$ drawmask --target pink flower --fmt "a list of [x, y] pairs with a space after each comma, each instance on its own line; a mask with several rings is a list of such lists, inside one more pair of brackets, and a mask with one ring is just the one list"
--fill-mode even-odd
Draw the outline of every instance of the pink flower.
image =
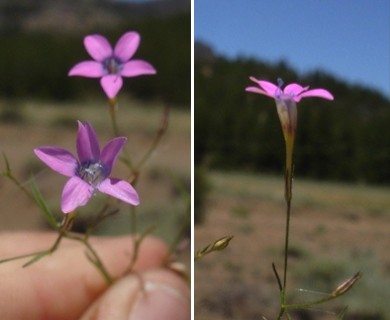
[[292, 98], [295, 102], [299, 102], [302, 98], [307, 97], [318, 97], [323, 98], [329, 100], [334, 100], [333, 95], [325, 89], [314, 89], [308, 90], [310, 86], [303, 87], [300, 85], [295, 83], [289, 84], [283, 90], [281, 89], [282, 83], [281, 79], [278, 79], [279, 86], [267, 81], [257, 79], [253, 77], [250, 77], [250, 81], [251, 80], [259, 85], [259, 87], [247, 87], [245, 91], [252, 92], [262, 94], [270, 97], [275, 99], [288, 98]]
[[278, 86], [270, 82], [262, 80], [258, 80], [254, 77], [250, 77], [251, 80], [258, 84], [259, 87], [247, 87], [246, 91], [265, 95], [275, 99], [278, 113], [285, 137], [286, 139], [286, 134], [294, 136], [297, 122], [297, 116], [296, 103], [300, 101], [302, 98], [309, 97], [318, 97], [330, 100], [334, 100], [331, 93], [324, 89], [315, 89], [309, 90], [309, 87], [302, 87], [301, 85], [294, 83], [289, 84], [282, 90], [283, 81], [278, 78]]
[[126, 181], [109, 177], [115, 162], [127, 139], [123, 137], [118, 137], [113, 139], [106, 144], [101, 152], [96, 135], [91, 125], [78, 122], [77, 151], [78, 159], [71, 153], [63, 148], [47, 146], [36, 148], [34, 151], [38, 158], [55, 171], [70, 178], [64, 187], [62, 195], [61, 208], [64, 214], [74, 211], [77, 207], [86, 205], [96, 190], [112, 196], [132, 205], [139, 205], [139, 200], [138, 195], [134, 188]]
[[282, 90], [283, 81], [278, 78], [278, 86], [270, 82], [250, 77], [250, 80], [254, 81], [260, 87], [247, 87], [246, 91], [265, 95], [275, 99], [279, 119], [281, 124], [286, 146], [286, 169], [288, 172], [292, 172], [292, 159], [295, 137], [297, 122], [297, 109], [296, 105], [302, 98], [309, 97], [317, 97], [329, 100], [333, 100], [333, 95], [325, 89], [315, 89], [309, 90], [309, 87], [302, 87], [301, 85], [294, 83], [289, 84]]
[[136, 32], [128, 32], [120, 37], [113, 49], [109, 42], [104, 36], [96, 34], [84, 37], [84, 45], [87, 51], [94, 60], [84, 61], [77, 64], [69, 71], [68, 76], [80, 76], [94, 78], [101, 78], [100, 82], [103, 89], [106, 94], [110, 99], [115, 97], [121, 88], [123, 83], [122, 77], [134, 77], [142, 75], [154, 74], [157, 72], [152, 65], [143, 60], [131, 59], [135, 53], [140, 43], [140, 35]]

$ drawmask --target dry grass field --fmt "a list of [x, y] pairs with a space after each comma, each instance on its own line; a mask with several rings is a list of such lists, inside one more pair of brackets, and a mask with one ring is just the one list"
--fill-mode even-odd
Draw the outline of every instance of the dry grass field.
[[[341, 282], [360, 270], [364, 275], [352, 290], [336, 302], [319, 306], [314, 310], [293, 314], [293, 320], [317, 319], [335, 319], [335, 314], [345, 305], [349, 306], [346, 318], [351, 320], [368, 319], [376, 320], [390, 319], [388, 304], [390, 300], [390, 236], [390, 188], [386, 188], [307, 181], [295, 177], [290, 242], [290, 266], [288, 280], [289, 291], [288, 298], [291, 303], [317, 299], [325, 292], [329, 293]], [[278, 177], [248, 174], [219, 172], [207, 172], [210, 189], [208, 196], [204, 223], [195, 227], [195, 250], [202, 248], [223, 236], [234, 235], [229, 247], [223, 251], [210, 254], [195, 263], [195, 320], [236, 320], [261, 319], [263, 315], [269, 320], [274, 320], [278, 311], [279, 293], [271, 265], [274, 261], [281, 274], [283, 266], [282, 253], [285, 223], [285, 208], [283, 194], [283, 177]]]
[[[28, 187], [32, 175], [50, 206], [61, 218], [60, 207], [60, 195], [67, 178], [59, 175], [48, 168], [38, 160], [33, 152], [33, 148], [44, 145], [61, 146], [75, 153], [75, 146], [77, 131], [77, 120], [90, 122], [94, 127], [102, 145], [113, 137], [109, 113], [104, 100], [58, 104], [43, 102], [16, 101], [0, 101], [0, 151], [8, 156], [14, 175]], [[152, 223], [156, 226], [155, 233], [170, 241], [176, 236], [180, 225], [189, 218], [185, 211], [185, 204], [178, 190], [178, 185], [183, 186], [189, 193], [190, 183], [190, 112], [171, 108], [168, 129], [160, 143], [142, 169], [136, 187], [141, 199], [141, 205], [136, 209], [140, 224], [139, 229], [145, 228]], [[126, 148], [133, 163], [137, 163], [149, 148], [159, 127], [164, 106], [158, 103], [147, 104], [123, 98], [119, 99], [118, 120], [120, 132], [128, 138]], [[47, 225], [41, 212], [21, 191], [7, 179], [0, 177], [0, 230], [36, 230], [47, 229]], [[121, 211], [97, 231], [101, 234], [109, 234], [128, 233], [130, 229], [126, 205], [120, 205]], [[98, 195], [83, 209], [78, 217], [80, 223], [89, 216], [104, 198]], [[127, 170], [123, 163], [118, 161], [112, 176], [127, 177]], [[1, 172], [6, 167], [2, 158], [0, 164]]]

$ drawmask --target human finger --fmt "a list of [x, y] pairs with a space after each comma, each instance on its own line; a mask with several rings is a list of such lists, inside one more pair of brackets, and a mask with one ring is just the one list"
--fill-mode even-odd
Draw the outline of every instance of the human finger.
[[[58, 319], [78, 319], [84, 311], [108, 286], [102, 275], [87, 259], [85, 255], [85, 248], [81, 243], [65, 239], [57, 251], [26, 268], [21, 267], [26, 261], [14, 261], [0, 265], [0, 319]], [[133, 253], [133, 239], [129, 237], [97, 237], [90, 240], [93, 246], [107, 269], [114, 278], [122, 275], [128, 265]], [[160, 266], [165, 259], [167, 251], [166, 245], [154, 238], [145, 238], [142, 242], [134, 269], [137, 271]], [[27, 249], [42, 250], [42, 244], [48, 240], [57, 238], [55, 234], [26, 233], [12, 233], [7, 235], [0, 235], [0, 243], [8, 242], [7, 246], [0, 244], [0, 254], [13, 248], [23, 246], [24, 241], [30, 240], [26, 245]], [[15, 249], [19, 254], [21, 249]], [[46, 246], [51, 245], [50, 241]]]
[[149, 270], [136, 274], [130, 274], [120, 279], [111, 287], [97, 300], [93, 304], [83, 316], [80, 320], [104, 320], [108, 319], [123, 320], [189, 320], [191, 316], [190, 313], [190, 291], [186, 283], [182, 278], [170, 271], [162, 269]]

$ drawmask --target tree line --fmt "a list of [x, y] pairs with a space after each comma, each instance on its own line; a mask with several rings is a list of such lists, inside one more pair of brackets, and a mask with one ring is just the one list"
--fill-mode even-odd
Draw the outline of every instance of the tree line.
[[294, 159], [296, 176], [320, 179], [382, 184], [390, 184], [390, 101], [380, 93], [368, 88], [349, 84], [322, 70], [300, 75], [284, 61], [274, 64], [269, 64], [259, 60], [244, 58], [231, 60], [218, 56], [211, 56], [209, 51], [204, 58], [197, 56], [194, 70], [195, 74], [195, 164], [219, 168], [270, 173], [281, 173], [284, 165], [284, 143], [274, 101], [267, 97], [245, 92], [245, 87], [253, 84], [248, 77], [252, 76], [274, 82], [279, 76], [287, 83], [295, 82], [315, 88], [325, 88], [334, 94], [335, 101], [328, 101], [321, 99], [303, 99], [298, 105], [298, 125]]
[[125, 84], [121, 92], [123, 94], [130, 94], [140, 99], [162, 100], [167, 103], [179, 106], [189, 106], [191, 99], [191, 17], [189, 13], [180, 13], [173, 16], [130, 21], [113, 29], [91, 28], [90, 32], [77, 33], [77, 32], [59, 34], [48, 31], [44, 32], [32, 32], [24, 33], [17, 30], [8, 30], [0, 33], [0, 97], [8, 99], [17, 98], [66, 100], [100, 95], [101, 91], [97, 81], [90, 81], [77, 77], [70, 79], [67, 74], [71, 67], [82, 60], [91, 60], [83, 45], [83, 39], [86, 34], [95, 33], [100, 33], [107, 37], [113, 46], [123, 32], [133, 30], [141, 33], [141, 44], [134, 57], [146, 60], [153, 64], [157, 70], [157, 75], [150, 77], [129, 78], [125, 80]]

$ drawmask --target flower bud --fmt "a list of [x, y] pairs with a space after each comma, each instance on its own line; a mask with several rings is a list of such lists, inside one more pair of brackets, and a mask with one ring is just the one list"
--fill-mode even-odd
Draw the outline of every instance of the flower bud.
[[331, 294], [333, 296], [338, 296], [342, 295], [352, 288], [352, 287], [356, 282], [356, 281], [362, 277], [362, 273], [361, 272], [357, 272], [355, 275], [349, 278], [339, 285]]
[[233, 237], [234, 236], [226, 236], [214, 242], [213, 246], [212, 246], [211, 250], [214, 251], [218, 250], [219, 251], [224, 249], [228, 246], [230, 241]]
[[207, 254], [211, 253], [211, 252], [224, 250], [229, 244], [230, 240], [234, 237], [232, 236], [226, 236], [222, 238], [215, 241], [212, 245], [210, 244], [205, 247], [197, 252], [195, 256], [195, 260], [202, 258]]

